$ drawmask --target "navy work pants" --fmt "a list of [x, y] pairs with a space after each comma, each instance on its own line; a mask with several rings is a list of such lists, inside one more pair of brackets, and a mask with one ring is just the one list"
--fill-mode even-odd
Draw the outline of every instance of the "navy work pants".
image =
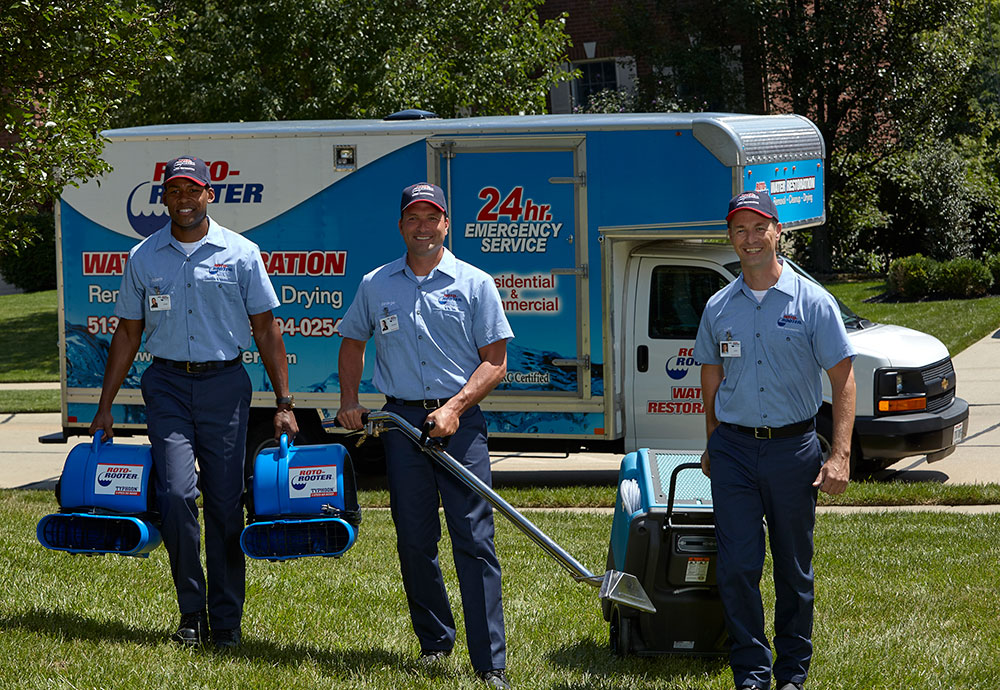
[[[385, 449], [388, 482], [402, 576], [412, 623], [422, 650], [450, 650], [455, 643], [456, 627], [438, 560], [438, 543], [440, 539], [439, 494], [451, 540], [464, 613], [467, 644], [472, 666], [479, 672], [506, 667], [506, 649], [501, 590], [501, 570], [495, 550], [493, 513], [491, 505], [418, 448], [409, 438], [398, 432], [386, 432], [381, 437]], [[489, 486], [491, 479], [485, 420], [477, 405], [461, 416], [459, 429], [444, 449]], [[422, 408], [387, 403], [383, 409], [401, 416], [420, 429], [428, 412]]]
[[[245, 562], [239, 541], [244, 522], [242, 503], [246, 433], [251, 395], [251, 382], [243, 366], [238, 365], [199, 374], [190, 374], [154, 362], [142, 375], [142, 392], [147, 411], [147, 424], [156, 476], [156, 492], [162, 523], [162, 538], [168, 553], [181, 614], [208, 610], [212, 630], [234, 629], [240, 625], [245, 594]], [[205, 528], [207, 584], [201, 561], [200, 530], [196, 500], [199, 495], [195, 458], [201, 473]]]
[[[789, 438], [760, 440], [720, 424], [707, 443], [711, 466], [711, 481], [718, 546], [717, 580], [731, 640], [730, 661], [736, 686], [755, 685], [763, 690], [769, 687], [772, 675], [777, 681], [804, 683], [812, 654], [813, 603], [814, 599], [812, 557], [817, 490], [812, 486], [823, 461], [815, 431]], [[772, 557], [776, 598], [774, 646], [777, 658], [774, 662], [764, 628], [764, 615], [759, 586], [765, 555], [765, 521]]]

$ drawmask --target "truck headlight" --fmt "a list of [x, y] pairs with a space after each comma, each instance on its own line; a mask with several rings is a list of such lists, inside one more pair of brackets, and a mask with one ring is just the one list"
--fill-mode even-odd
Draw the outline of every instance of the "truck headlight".
[[926, 410], [927, 405], [926, 388], [920, 371], [914, 370], [885, 369], [876, 371], [875, 378], [875, 409], [877, 413], [886, 414], [920, 411]]

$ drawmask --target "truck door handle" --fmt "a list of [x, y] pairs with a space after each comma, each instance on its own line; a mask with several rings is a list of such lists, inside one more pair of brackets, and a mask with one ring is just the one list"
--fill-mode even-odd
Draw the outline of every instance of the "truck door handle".
[[640, 345], [637, 349], [637, 369], [641, 372], [646, 372], [648, 369], [648, 347], [645, 345]]

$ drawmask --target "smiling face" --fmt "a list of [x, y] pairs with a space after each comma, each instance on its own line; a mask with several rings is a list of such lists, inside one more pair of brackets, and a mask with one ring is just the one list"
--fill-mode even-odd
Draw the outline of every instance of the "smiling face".
[[777, 266], [777, 249], [782, 225], [774, 220], [748, 209], [743, 209], [734, 213], [729, 221], [728, 234], [730, 242], [738, 254], [744, 274], [751, 273]]
[[406, 245], [409, 259], [422, 262], [439, 260], [443, 249], [443, 243], [448, 233], [449, 223], [447, 216], [440, 208], [429, 202], [420, 201], [412, 204], [403, 210], [399, 223], [400, 231]]
[[208, 230], [207, 205], [215, 199], [214, 190], [209, 186], [201, 186], [190, 179], [179, 177], [164, 183], [163, 201], [172, 222], [172, 233], [183, 235], [182, 241], [190, 241], [193, 234], [196, 240]]

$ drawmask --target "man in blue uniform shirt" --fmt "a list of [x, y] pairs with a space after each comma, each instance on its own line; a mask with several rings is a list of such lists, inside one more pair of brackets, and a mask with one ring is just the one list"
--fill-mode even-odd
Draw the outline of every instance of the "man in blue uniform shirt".
[[[132, 364], [145, 332], [145, 348], [154, 358], [141, 380], [154, 466], [163, 540], [168, 553], [182, 621], [171, 639], [193, 647], [211, 641], [219, 648], [238, 647], [245, 590], [245, 563], [239, 540], [244, 523], [242, 505], [246, 432], [252, 388], [240, 355], [255, 340], [276, 396], [275, 435], [298, 433], [288, 386], [286, 351], [271, 310], [280, 303], [270, 282], [257, 245], [218, 225], [207, 214], [207, 204], [214, 200], [208, 169], [203, 160], [186, 156], [167, 163], [163, 198], [171, 223], [130, 250], [114, 314], [120, 318], [109, 351], [98, 410], [90, 428], [91, 435], [101, 428], [108, 438], [113, 437], [111, 405]], [[204, 499], [207, 583], [201, 562], [196, 457]]]
[[[744, 192], [731, 199], [727, 216], [729, 240], [741, 260], [742, 275], [710, 299], [701, 318], [694, 355], [702, 364], [701, 379], [708, 441], [701, 468], [711, 479], [718, 546], [717, 579], [731, 641], [730, 660], [736, 688], [768, 690], [773, 675], [779, 690], [803, 690], [812, 654], [813, 588], [813, 535], [817, 489], [834, 495], [844, 491], [849, 480], [851, 436], [855, 407], [854, 352], [832, 295], [797, 274], [776, 255], [781, 228], [774, 202], [766, 192]], [[771, 547], [775, 586], [775, 660], [764, 631], [764, 615], [759, 586], [765, 554], [765, 521]], [[813, 420], [822, 402], [822, 373], [825, 369], [832, 386], [833, 439], [831, 456], [824, 463]]]
[[[398, 414], [417, 427], [432, 422], [431, 436], [450, 437], [448, 451], [488, 485], [491, 479], [485, 420], [478, 404], [506, 374], [506, 341], [513, 337], [493, 280], [488, 274], [460, 260], [443, 246], [449, 225], [444, 192], [436, 185], [421, 182], [403, 190], [399, 228], [408, 251], [402, 257], [367, 274], [338, 330], [343, 337], [339, 358], [341, 406], [336, 418], [345, 428], [360, 429], [363, 409], [358, 400], [366, 341], [374, 335], [376, 347], [374, 386], [386, 396], [385, 410]], [[478, 675], [490, 688], [510, 688], [505, 676], [506, 652], [500, 569], [493, 542], [494, 526], [491, 505], [399, 434], [389, 433], [382, 436], [402, 576], [413, 626], [421, 647], [421, 664], [432, 664], [451, 653], [457, 631], [438, 562], [439, 496], [445, 511], [461, 593], [470, 661]]]

